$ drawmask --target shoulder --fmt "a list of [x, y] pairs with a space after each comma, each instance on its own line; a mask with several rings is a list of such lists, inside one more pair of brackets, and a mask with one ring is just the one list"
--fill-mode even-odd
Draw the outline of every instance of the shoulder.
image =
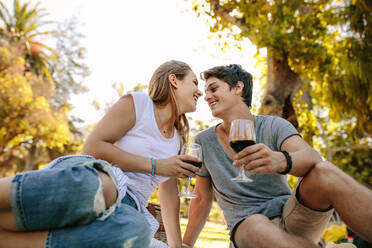
[[254, 118], [255, 116], [256, 125], [259, 126], [268, 127], [273, 128], [283, 126], [292, 125], [290, 122], [281, 117], [277, 116], [259, 115], [255, 115]]
[[121, 97], [121, 99], [130, 98], [132, 98], [136, 111], [137, 112], [150, 111], [148, 110], [152, 109], [153, 104], [152, 100], [146, 93], [140, 92], [132, 92], [134, 93], [129, 93]]
[[132, 92], [134, 93], [129, 93], [123, 96], [123, 98], [127, 96], [132, 96], [133, 100], [136, 102], [144, 102], [142, 103], [152, 102], [151, 98], [145, 93], [141, 92]]
[[200, 132], [195, 136], [195, 140], [196, 142], [200, 142], [208, 140], [212, 138], [215, 134], [215, 130], [216, 126], [213, 126], [209, 128]]
[[132, 92], [134, 93], [129, 93], [124, 95], [120, 98], [118, 102], [121, 106], [126, 108], [131, 105], [131, 110], [135, 113], [136, 121], [136, 122], [147, 116], [151, 114], [153, 104], [152, 100], [146, 93], [140, 92]]
[[283, 120], [286, 121], [286, 120], [281, 117], [277, 116], [265, 115], [254, 115], [255, 120], [257, 121], [257, 120], [261, 122], [270, 122]]

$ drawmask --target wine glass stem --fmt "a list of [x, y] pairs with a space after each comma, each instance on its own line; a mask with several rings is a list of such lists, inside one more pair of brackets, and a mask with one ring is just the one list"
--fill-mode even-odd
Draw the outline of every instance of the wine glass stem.
[[186, 192], [190, 192], [190, 187], [191, 177], [188, 177], [187, 180], [187, 187]]
[[245, 164], [242, 164], [240, 167], [240, 173], [242, 177], [246, 177], [245, 170], [244, 168]]

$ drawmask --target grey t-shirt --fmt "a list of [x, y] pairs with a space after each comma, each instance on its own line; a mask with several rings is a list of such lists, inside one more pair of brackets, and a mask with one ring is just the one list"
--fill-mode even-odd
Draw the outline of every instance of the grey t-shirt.
[[[292, 193], [287, 182], [287, 176], [279, 174], [261, 174], [249, 175], [255, 182], [241, 183], [231, 181], [231, 178], [235, 177], [239, 174], [239, 169], [232, 166], [233, 161], [225, 151], [218, 141], [215, 130], [216, 126], [210, 128], [199, 133], [195, 138], [195, 142], [201, 144], [203, 152], [203, 164], [199, 176], [204, 177], [210, 177], [213, 189], [218, 203], [222, 210], [230, 232], [238, 222], [253, 214], [262, 214], [270, 218], [282, 215], [282, 207]], [[265, 144], [271, 149], [278, 152], [284, 140], [291, 136], [299, 134], [291, 123], [279, 117], [273, 116], [254, 116], [255, 122], [256, 142]]]

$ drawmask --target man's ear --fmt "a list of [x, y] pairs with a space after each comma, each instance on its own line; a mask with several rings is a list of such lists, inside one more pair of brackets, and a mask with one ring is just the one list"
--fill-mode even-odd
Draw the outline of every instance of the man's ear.
[[178, 82], [177, 78], [175, 74], [170, 74], [168, 77], [168, 79], [172, 86], [176, 89], [178, 88]]
[[234, 88], [235, 88], [235, 92], [239, 95], [242, 95], [243, 90], [244, 86], [244, 83], [242, 81], [238, 81]]

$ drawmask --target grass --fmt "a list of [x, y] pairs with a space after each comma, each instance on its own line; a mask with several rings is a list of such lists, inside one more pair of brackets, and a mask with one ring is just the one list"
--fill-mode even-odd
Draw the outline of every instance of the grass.
[[[211, 222], [207, 222], [199, 236], [199, 237], [195, 245], [195, 248], [211, 248], [209, 247], [218, 248], [228, 248], [229, 246], [229, 232], [226, 225], [219, 224]], [[181, 218], [181, 228], [182, 234], [183, 234], [186, 228], [187, 223], [187, 219], [183, 218]]]

